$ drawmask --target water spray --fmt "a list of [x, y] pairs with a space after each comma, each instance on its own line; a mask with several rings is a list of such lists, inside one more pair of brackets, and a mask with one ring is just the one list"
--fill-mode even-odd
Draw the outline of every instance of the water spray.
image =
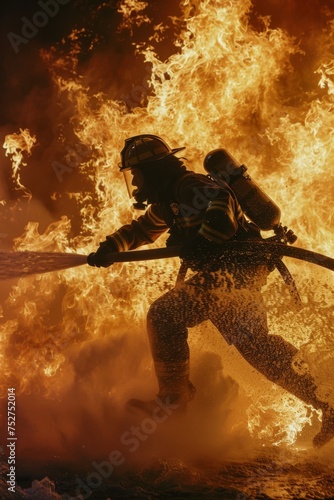
[[45, 273], [62, 270], [79, 266], [87, 263], [87, 258], [85, 255], [66, 253], [21, 251], [17, 252], [0, 252], [0, 280], [5, 280], [24, 277], [31, 275]]

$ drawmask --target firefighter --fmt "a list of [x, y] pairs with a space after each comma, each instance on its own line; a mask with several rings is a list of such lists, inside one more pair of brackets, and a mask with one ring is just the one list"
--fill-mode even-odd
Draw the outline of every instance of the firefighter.
[[[159, 399], [184, 410], [196, 391], [189, 379], [189, 362], [188, 329], [210, 319], [229, 344], [233, 344], [248, 363], [270, 380], [322, 412], [322, 428], [313, 441], [316, 447], [322, 446], [334, 436], [334, 409], [317, 398], [315, 381], [308, 373], [298, 374], [298, 350], [280, 336], [269, 334], [264, 303], [261, 291], [269, 272], [268, 263], [263, 256], [228, 256], [223, 252], [225, 242], [229, 240], [261, 240], [260, 230], [255, 224], [247, 220], [232, 189], [226, 184], [217, 184], [207, 176], [190, 171], [185, 167], [183, 159], [175, 155], [186, 148], [171, 149], [163, 139], [154, 135], [145, 134], [126, 139], [121, 155], [120, 169], [123, 173], [130, 197], [134, 198], [136, 208], [145, 210], [144, 214], [107, 237], [100, 245], [96, 252], [89, 255], [88, 262], [91, 266], [104, 267], [111, 265], [109, 254], [133, 249], [152, 243], [161, 235], [169, 231], [167, 245], [180, 245], [182, 264], [195, 273], [151, 304], [147, 317], [147, 328], [159, 389]], [[150, 412], [153, 402], [143, 402], [132, 399], [132, 404]]]

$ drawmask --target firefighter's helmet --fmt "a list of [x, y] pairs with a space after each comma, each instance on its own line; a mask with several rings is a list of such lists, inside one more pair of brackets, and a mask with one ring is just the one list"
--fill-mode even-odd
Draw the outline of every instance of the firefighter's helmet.
[[132, 137], [125, 140], [125, 145], [121, 153], [121, 159], [120, 170], [122, 171], [126, 169], [133, 168], [140, 164], [141, 165], [146, 163], [163, 159], [186, 148], [182, 147], [171, 149], [163, 139], [155, 135], [146, 134]]
[[146, 208], [144, 202], [149, 201], [149, 202], [156, 201], [158, 191], [164, 187], [165, 181], [173, 174], [174, 170], [169, 160], [167, 169], [165, 160], [186, 148], [182, 147], [172, 149], [163, 139], [155, 135], [146, 134], [132, 137], [125, 140], [125, 145], [121, 153], [121, 162], [119, 166], [124, 175], [126, 184], [130, 198], [134, 197], [136, 201], [135, 208]]

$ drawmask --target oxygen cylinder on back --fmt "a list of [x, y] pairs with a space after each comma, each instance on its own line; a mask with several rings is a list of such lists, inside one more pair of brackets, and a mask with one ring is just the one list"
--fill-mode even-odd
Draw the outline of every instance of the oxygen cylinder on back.
[[247, 167], [237, 162], [235, 158], [224, 149], [215, 149], [207, 154], [204, 161], [204, 168], [217, 183], [223, 181], [227, 183], [235, 193], [241, 207], [248, 218], [256, 224], [260, 229], [265, 231], [273, 229], [280, 225], [281, 212], [279, 208], [273, 201], [258, 185], [247, 173]]

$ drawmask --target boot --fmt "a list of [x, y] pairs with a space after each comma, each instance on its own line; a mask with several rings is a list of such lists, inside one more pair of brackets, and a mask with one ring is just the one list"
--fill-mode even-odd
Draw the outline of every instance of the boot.
[[187, 411], [187, 405], [194, 397], [196, 390], [192, 383], [188, 380], [180, 380], [177, 384], [174, 379], [173, 385], [166, 381], [159, 380], [160, 389], [156, 399], [154, 400], [145, 401], [138, 399], [130, 399], [127, 404], [128, 409], [138, 409], [147, 415], [152, 416], [156, 416], [161, 408], [167, 415], [176, 414], [185, 414]]
[[313, 439], [313, 445], [315, 448], [319, 448], [323, 446], [329, 442], [334, 436], [334, 408], [329, 408], [322, 410], [322, 426], [320, 431]]

